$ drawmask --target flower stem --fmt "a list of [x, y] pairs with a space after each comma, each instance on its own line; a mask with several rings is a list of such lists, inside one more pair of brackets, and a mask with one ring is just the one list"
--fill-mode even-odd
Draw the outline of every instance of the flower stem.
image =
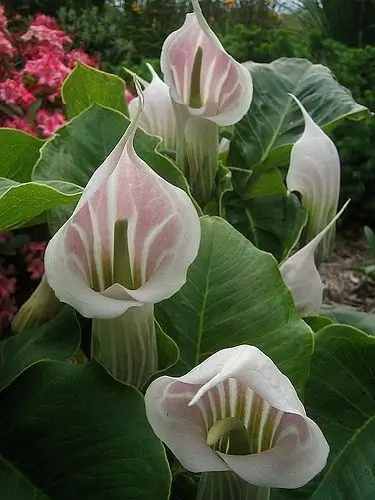
[[197, 500], [269, 500], [270, 496], [270, 490], [269, 488], [250, 485], [234, 473], [230, 471], [225, 471], [221, 472], [208, 472], [202, 473], [198, 490]]
[[111, 319], [93, 319], [92, 334], [93, 332], [91, 353], [93, 357], [100, 363], [117, 379], [141, 389], [150, 377], [157, 371], [158, 365], [157, 345], [154, 321], [153, 305], [148, 304], [140, 307], [132, 307], [119, 317]]

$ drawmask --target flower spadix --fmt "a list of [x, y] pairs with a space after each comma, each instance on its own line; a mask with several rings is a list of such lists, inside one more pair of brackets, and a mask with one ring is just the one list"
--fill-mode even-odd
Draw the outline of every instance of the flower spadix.
[[287, 488], [297, 488], [305, 484], [324, 468], [329, 451], [329, 447], [319, 427], [309, 418], [293, 386], [287, 377], [283, 375], [272, 361], [255, 346], [242, 345], [217, 352], [185, 375], [178, 378], [163, 376], [151, 383], [145, 395], [147, 417], [155, 433], [171, 450], [185, 468], [193, 472], [232, 471], [249, 483], [259, 486]]
[[131, 307], [139, 307], [146, 303], [156, 303], [174, 294], [184, 284], [188, 267], [197, 255], [200, 239], [200, 228], [199, 219], [193, 204], [185, 192], [167, 182], [151, 169], [136, 153], [133, 146], [133, 138], [139, 121], [143, 103], [140, 98], [138, 110], [131, 124], [115, 148], [90, 179], [77, 206], [72, 215], [50, 241], [45, 254], [46, 276], [58, 299], [71, 305], [84, 316], [94, 318], [113, 318], [121, 315]]
[[[147, 132], [152, 135], [157, 135], [163, 139], [163, 149], [176, 150], [176, 123], [169, 88], [158, 75], [150, 63], [146, 63], [151, 73], [152, 77], [151, 83], [141, 80], [144, 87], [144, 107], [138, 124]], [[139, 104], [139, 97], [137, 97], [127, 104], [131, 118], [136, 116]]]
[[207, 202], [210, 197], [217, 167], [218, 145], [218, 126], [230, 125], [239, 121], [247, 112], [251, 103], [253, 91], [252, 79], [248, 70], [232, 58], [226, 51], [203, 17], [198, 0], [193, 0], [194, 13], [187, 14], [185, 22], [181, 28], [174, 32], [165, 40], [161, 55], [161, 66], [164, 76], [165, 82], [169, 87], [176, 115], [178, 137], [177, 148], [177, 162], [188, 177], [193, 189], [201, 203]]
[[[292, 149], [289, 169], [286, 179], [286, 183], [289, 191], [296, 191], [300, 193], [303, 205], [307, 212], [308, 220], [303, 236], [305, 242], [311, 241], [315, 236], [321, 232], [334, 217], [337, 211], [340, 186], [340, 161], [337, 149], [332, 141], [312, 119], [298, 99], [291, 95], [299, 107], [304, 117], [305, 127], [303, 134], [294, 145]], [[325, 259], [330, 253], [335, 232], [334, 224], [322, 240], [316, 255], [318, 261]]]
[[348, 205], [348, 201], [330, 223], [317, 235], [308, 243], [286, 260], [280, 267], [280, 271], [284, 282], [291, 291], [296, 307], [301, 316], [305, 317], [309, 316], [318, 315], [320, 312], [323, 300], [323, 284], [315, 262], [315, 253], [320, 243], [326, 234], [336, 222]]

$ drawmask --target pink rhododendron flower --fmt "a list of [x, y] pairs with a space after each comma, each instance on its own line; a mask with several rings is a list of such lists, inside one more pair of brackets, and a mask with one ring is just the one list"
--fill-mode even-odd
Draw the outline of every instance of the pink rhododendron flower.
[[67, 54], [65, 58], [67, 66], [70, 68], [74, 68], [75, 65], [77, 61], [79, 61], [89, 66], [95, 67], [97, 66], [97, 62], [95, 58], [89, 56], [87, 53], [80, 49], [75, 49], [77, 50], [73, 50]]
[[41, 14], [36, 14], [36, 15], [33, 21], [33, 25], [38, 26], [44, 26], [50, 29], [54, 30], [58, 30], [59, 28], [57, 21], [51, 17], [47, 15]]
[[1, 245], [7, 242], [10, 237], [11, 233], [8, 231], [0, 231], [0, 245]]
[[59, 53], [64, 54], [64, 46], [72, 44], [72, 39], [62, 31], [57, 29], [52, 29], [44, 25], [35, 25], [33, 22], [29, 27], [26, 33], [21, 36], [21, 41], [28, 43], [24, 49], [24, 53], [29, 56], [36, 56], [39, 52], [39, 55], [54, 53], [57, 54]]
[[[8, 297], [3, 301], [1, 302], [0, 311], [0, 331], [6, 327], [9, 324], [17, 310], [14, 299], [13, 297]], [[0, 276], [0, 280], [1, 282], [1, 274]], [[1, 283], [0, 282], [0, 287], [1, 287]]]
[[0, 330], [8, 325], [13, 316], [17, 309], [15, 303], [13, 296], [15, 292], [16, 286], [16, 279], [12, 276], [14, 273], [14, 266], [9, 266], [5, 270], [0, 264]]
[[58, 56], [52, 53], [53, 54], [47, 54], [36, 60], [31, 60], [27, 62], [23, 71], [23, 74], [33, 74], [37, 81], [36, 83], [41, 86], [47, 86], [50, 90], [59, 91], [63, 82], [70, 72], [69, 68], [64, 64]]
[[57, 111], [51, 112], [41, 109], [37, 112], [36, 117], [39, 129], [42, 131], [45, 137], [49, 137], [54, 134], [57, 128], [58, 128], [66, 123], [66, 119], [62, 113]]
[[6, 56], [6, 57], [11, 59], [12, 58], [16, 55], [17, 51], [16, 50], [12, 45], [12, 44], [4, 33], [0, 32], [0, 56]]
[[0, 273], [0, 304], [4, 300], [10, 296], [15, 293], [16, 279], [14, 278], [10, 278], [6, 275], [9, 273], [4, 273], [2, 270]]
[[7, 19], [5, 15], [5, 7], [2, 5], [0, 5], [0, 31], [5, 31], [7, 28]]
[[[0, 103], [21, 108], [24, 116], [19, 112], [13, 117], [0, 111], [0, 126], [18, 129], [34, 135], [48, 137], [52, 135], [58, 127], [66, 122], [61, 109], [50, 109], [61, 107], [60, 93], [62, 84], [73, 68], [78, 60], [90, 66], [97, 67], [97, 61], [80, 49], [70, 50], [72, 39], [60, 29], [56, 20], [43, 14], [36, 14], [25, 33], [10, 33], [6, 32], [7, 22], [4, 6], [0, 6]], [[28, 113], [29, 107], [38, 100], [39, 113]], [[13, 64], [12, 58], [17, 61], [17, 65]]]
[[37, 98], [26, 88], [21, 80], [16, 80], [8, 78], [0, 82], [0, 100], [10, 105], [16, 105], [20, 107], [29, 107]]
[[21, 118], [17, 116], [7, 119], [5, 119], [2, 126], [5, 127], [10, 128], [14, 128], [25, 132], [30, 134], [31, 135], [37, 135], [36, 131], [35, 126], [27, 121], [26, 118]]
[[46, 246], [46, 242], [30, 242], [23, 245], [22, 252], [25, 256], [25, 262], [27, 266], [27, 271], [29, 272], [31, 280], [40, 280], [44, 273], [44, 264], [43, 259]]

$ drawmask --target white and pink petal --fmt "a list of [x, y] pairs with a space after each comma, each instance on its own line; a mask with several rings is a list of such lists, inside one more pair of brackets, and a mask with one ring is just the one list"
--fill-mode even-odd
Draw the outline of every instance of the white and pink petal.
[[[170, 184], [153, 171], [134, 151], [133, 138], [141, 111], [141, 104], [138, 113], [113, 151], [93, 175], [86, 187], [81, 199], [71, 217], [53, 237], [46, 250], [45, 262], [47, 279], [59, 300], [73, 306], [84, 316], [102, 318], [116, 317], [124, 313], [129, 307], [158, 302], [178, 291], [185, 282], [188, 267], [197, 255], [200, 241], [200, 222], [193, 203], [185, 192]], [[128, 247], [129, 263], [134, 279], [133, 286], [125, 286], [114, 279], [114, 243], [115, 223], [120, 220], [127, 221], [126, 240], [123, 245]]]
[[[221, 126], [233, 124], [239, 121], [247, 112], [251, 103], [253, 91], [252, 79], [248, 70], [232, 58], [225, 50], [220, 42], [203, 17], [198, 0], [193, 0], [194, 13], [187, 15], [184, 25], [168, 37], [164, 43], [161, 55], [161, 66], [166, 84], [170, 87], [172, 99], [178, 104], [186, 105], [192, 115], [204, 117]], [[192, 90], [194, 86], [198, 86], [199, 100], [199, 105], [192, 105]], [[197, 57], [200, 58], [197, 75], [195, 66]]]
[[[245, 345], [223, 350], [213, 355], [181, 378], [161, 377], [150, 385], [145, 396], [147, 417], [155, 433], [174, 453], [183, 466], [194, 472], [232, 471], [250, 484], [266, 487], [297, 488], [305, 484], [323, 469], [326, 463], [329, 447], [319, 427], [307, 417], [304, 408], [288, 378], [284, 376], [267, 356], [255, 347]], [[230, 433], [233, 429], [241, 431], [241, 452], [235, 447], [239, 444]]]

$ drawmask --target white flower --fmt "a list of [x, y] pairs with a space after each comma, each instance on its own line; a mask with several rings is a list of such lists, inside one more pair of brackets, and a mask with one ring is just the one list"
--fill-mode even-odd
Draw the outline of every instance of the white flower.
[[323, 300], [323, 284], [315, 263], [315, 253], [318, 246], [324, 236], [336, 222], [345, 209], [349, 202], [349, 200], [341, 210], [327, 226], [307, 244], [286, 260], [280, 267], [280, 271], [284, 282], [291, 291], [296, 307], [301, 316], [305, 317], [309, 316], [318, 315], [320, 312]]
[[140, 307], [146, 304], [154, 304], [176, 293], [185, 283], [188, 268], [197, 255], [200, 242], [200, 221], [192, 201], [185, 192], [169, 183], [152, 170], [136, 153], [133, 146], [133, 138], [139, 121], [143, 103], [140, 98], [138, 111], [118, 144], [90, 179], [78, 204], [72, 215], [49, 242], [45, 256], [46, 278], [59, 300], [72, 306], [84, 316], [92, 318], [114, 318], [123, 314], [131, 307]]
[[184, 376], [178, 378], [163, 376], [151, 383], [145, 395], [147, 417], [155, 433], [171, 450], [184, 467], [193, 472], [232, 471], [249, 483], [259, 486], [282, 488], [297, 488], [304, 485], [324, 468], [329, 451], [329, 447], [319, 427], [309, 418], [290, 381], [265, 354], [254, 346], [243, 345], [222, 350], [211, 356]]
[[[150, 64], [147, 65], [152, 75], [151, 83], [143, 82], [145, 88], [144, 93], [144, 107], [138, 124], [147, 132], [152, 135], [157, 135], [163, 139], [163, 148], [170, 150], [176, 150], [176, 123], [169, 88], [158, 75]], [[134, 118], [137, 112], [139, 98], [137, 97], [128, 104], [128, 107], [131, 118]]]
[[[338, 205], [340, 185], [340, 160], [336, 147], [332, 141], [312, 119], [298, 99], [292, 96], [302, 112], [305, 123], [304, 133], [292, 148], [290, 164], [286, 179], [288, 191], [298, 191], [301, 195], [302, 203], [307, 212], [308, 220], [304, 233], [305, 241], [310, 241], [326, 227], [336, 215]], [[320, 246], [318, 261], [326, 258], [329, 254], [335, 227], [331, 226], [330, 234], [326, 235]]]
[[212, 199], [219, 152], [219, 126], [230, 125], [238, 122], [247, 112], [251, 103], [253, 92], [252, 78], [249, 71], [228, 54], [204, 18], [198, 0], [193, 0], [194, 13], [188, 13], [182, 27], [168, 36], [163, 45], [161, 56], [161, 66], [165, 82], [169, 87], [176, 119], [177, 131], [177, 163], [188, 179], [194, 195], [202, 207]]

